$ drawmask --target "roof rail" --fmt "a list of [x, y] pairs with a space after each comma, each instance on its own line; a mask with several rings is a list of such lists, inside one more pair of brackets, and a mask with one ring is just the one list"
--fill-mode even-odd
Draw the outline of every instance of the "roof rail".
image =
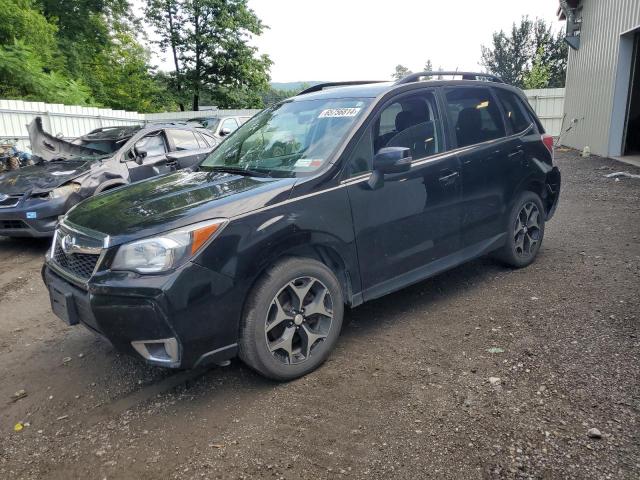
[[359, 85], [377, 83], [382, 83], [385, 81], [344, 81], [340, 82], [331, 82], [321, 83], [310, 87], [300, 92], [295, 96], [298, 96], [323, 90], [326, 88], [355, 85]]
[[473, 72], [453, 71], [425, 71], [423, 72], [413, 73], [395, 82], [396, 85], [411, 83], [419, 81], [424, 77], [453, 76], [462, 76], [462, 80], [478, 80], [483, 79], [487, 81], [499, 83], [505, 83], [501, 78], [493, 74]]

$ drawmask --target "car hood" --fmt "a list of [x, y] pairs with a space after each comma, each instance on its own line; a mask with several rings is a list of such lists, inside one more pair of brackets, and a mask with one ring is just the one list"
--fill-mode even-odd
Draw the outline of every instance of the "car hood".
[[92, 161], [80, 160], [65, 160], [67, 161], [45, 162], [31, 166], [24, 167], [20, 169], [0, 174], [0, 193], [12, 195], [20, 195], [28, 193], [46, 193], [82, 175], [91, 169]]
[[235, 174], [184, 170], [140, 182], [90, 198], [70, 210], [65, 218], [65, 222], [110, 236], [111, 244], [115, 245], [213, 218], [230, 218], [287, 199], [296, 179], [280, 179], [242, 176]]
[[81, 146], [56, 137], [43, 130], [41, 117], [36, 117], [27, 127], [31, 146], [32, 154], [46, 161], [57, 159], [66, 159], [79, 156], [96, 155], [102, 155], [104, 152]]

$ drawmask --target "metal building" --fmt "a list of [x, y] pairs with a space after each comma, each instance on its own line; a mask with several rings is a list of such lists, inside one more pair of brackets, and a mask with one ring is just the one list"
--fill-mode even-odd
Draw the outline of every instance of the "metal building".
[[640, 155], [640, 0], [560, 0], [559, 18], [567, 23], [567, 42], [570, 46], [567, 71], [564, 111], [565, 115], [561, 143], [567, 146], [582, 150], [587, 145], [594, 154], [612, 157], [628, 155]]

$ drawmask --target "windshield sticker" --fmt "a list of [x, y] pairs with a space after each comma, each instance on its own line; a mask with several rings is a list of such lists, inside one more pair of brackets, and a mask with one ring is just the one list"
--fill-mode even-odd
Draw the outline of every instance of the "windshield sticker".
[[63, 176], [70, 175], [76, 172], [76, 170], [69, 170], [71, 171], [66, 171], [52, 172], [51, 174], [55, 176]]
[[319, 114], [318, 118], [330, 118], [351, 117], [355, 117], [359, 112], [362, 108], [336, 108], [334, 109], [325, 109]]
[[322, 159], [300, 159], [295, 162], [295, 167], [302, 168], [316, 168], [322, 165], [323, 161]]

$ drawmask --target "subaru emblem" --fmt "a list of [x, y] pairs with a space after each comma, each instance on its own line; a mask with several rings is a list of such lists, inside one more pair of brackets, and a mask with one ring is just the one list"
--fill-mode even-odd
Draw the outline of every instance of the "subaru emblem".
[[61, 243], [61, 247], [63, 251], [65, 254], [69, 254], [73, 252], [73, 251], [76, 246], [76, 238], [71, 235], [66, 235], [62, 238]]

